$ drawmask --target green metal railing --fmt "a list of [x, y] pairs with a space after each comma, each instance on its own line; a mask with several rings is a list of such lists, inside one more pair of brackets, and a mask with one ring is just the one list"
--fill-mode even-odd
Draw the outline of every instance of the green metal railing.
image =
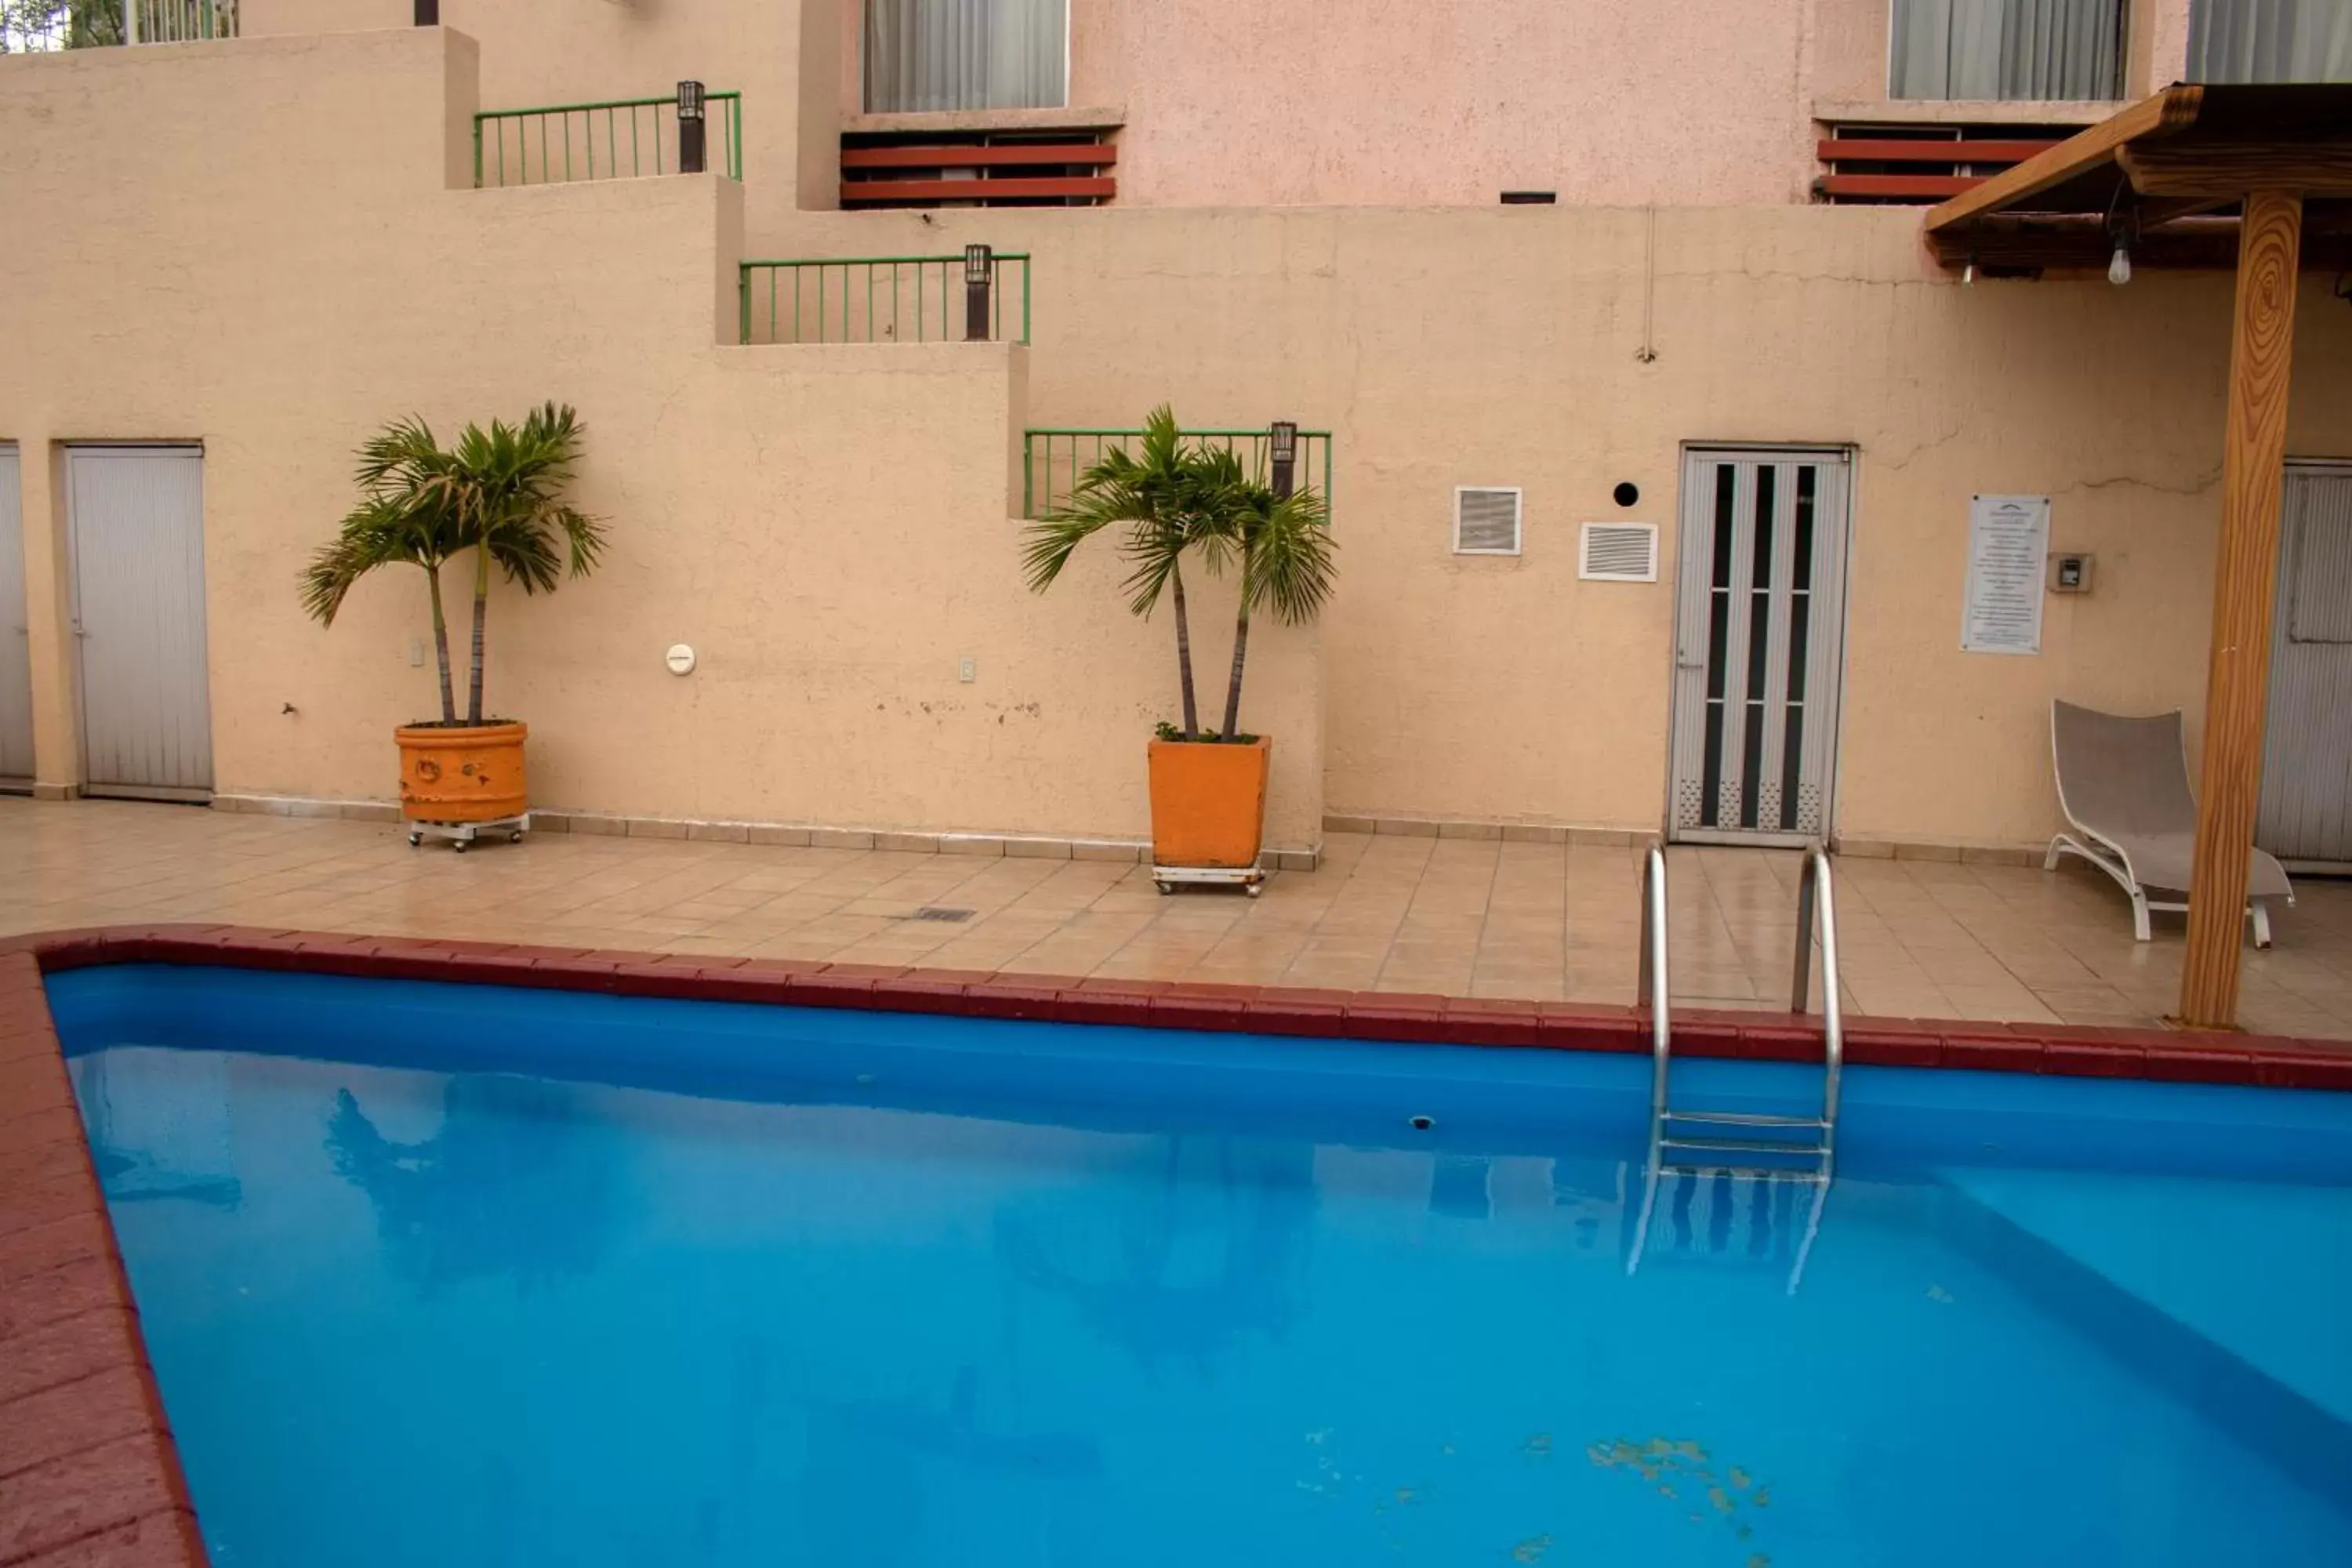
[[[1140, 443], [1141, 429], [1068, 428], [1029, 428], [1024, 436], [1024, 516], [1035, 519], [1066, 504], [1080, 476], [1109, 448]], [[1331, 504], [1333, 437], [1328, 430], [1298, 430], [1294, 471], [1296, 488], [1315, 490]], [[1261, 480], [1270, 477], [1270, 430], [1259, 429], [1188, 429], [1182, 432], [1186, 439], [1235, 452]]]
[[[664, 97], [479, 111], [474, 115], [474, 184], [478, 188], [663, 174], [677, 171], [677, 97]], [[740, 181], [742, 176], [741, 110], [740, 91], [706, 93], [707, 167]]]
[[[965, 256], [958, 255], [834, 258], [759, 259], [739, 263], [740, 342], [745, 344], [962, 341], [967, 338]], [[1018, 264], [1018, 343], [1030, 342], [1030, 255], [995, 251], [992, 255], [989, 339], [1004, 341], [1010, 286], [1007, 266]]]

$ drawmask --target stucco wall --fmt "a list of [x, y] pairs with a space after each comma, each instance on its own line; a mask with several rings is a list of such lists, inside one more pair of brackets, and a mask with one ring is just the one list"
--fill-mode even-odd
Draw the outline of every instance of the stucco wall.
[[[2045, 731], [2053, 696], [2132, 710], [2202, 706], [2228, 337], [2229, 277], [2145, 272], [2126, 289], [2094, 277], [1963, 286], [1926, 260], [1914, 209], [1664, 209], [1654, 216], [1654, 363], [1640, 362], [1652, 216], [1640, 209], [1198, 211], [814, 215], [758, 243], [799, 254], [871, 254], [982, 238], [1038, 255], [1030, 403], [1036, 425], [1127, 424], [1164, 395], [1190, 424], [1250, 426], [1285, 416], [1336, 431], [1343, 591], [1327, 620], [1329, 798], [1334, 813], [1655, 827], [1665, 795], [1678, 465], [1685, 442], [1849, 443], [1856, 448], [1850, 648], [1837, 820], [1849, 836], [2020, 844], [2048, 836], [2056, 821]], [[2054, 547], [2098, 553], [2096, 592], [2049, 602], [2040, 657], [1968, 655], [1958, 649], [1969, 498], [1978, 491], [2053, 494]], [[2313, 277], [2299, 325], [2291, 451], [2352, 455], [2352, 317]], [[1450, 554], [1451, 491], [1458, 484], [1525, 486], [1528, 550], [1515, 561]], [[1579, 582], [1577, 524], [1619, 518], [1660, 523], [1665, 553], [1655, 586]], [[1619, 479], [1640, 486], [1641, 505], [1621, 512], [1609, 493]]]
[[[23, 444], [42, 778], [71, 782], [76, 720], [62, 613], [61, 510], [41, 454], [65, 439], [202, 439], [216, 781], [222, 792], [362, 798], [390, 795], [390, 726], [431, 710], [433, 669], [408, 662], [425, 623], [421, 576], [367, 583], [331, 632], [302, 619], [294, 574], [352, 500], [351, 449], [383, 418], [415, 411], [447, 430], [551, 396], [577, 404], [590, 431], [578, 499], [611, 522], [609, 564], [545, 600], [498, 589], [490, 619], [491, 706], [533, 724], [534, 796], [547, 805], [639, 815], [1128, 837], [1145, 834], [1144, 742], [1175, 697], [1168, 626], [1126, 616], [1115, 556], [1097, 552], [1044, 600], [1018, 581], [1013, 446], [1024, 415], [1025, 353], [1006, 344], [747, 349], [731, 344], [740, 191], [711, 175], [487, 192], [448, 188], [465, 176], [472, 45], [446, 30], [396, 31], [0, 60], [0, 201], [21, 239], [0, 250], [0, 279], [20, 316], [0, 369], [0, 437]], [[1264, 627], [1254, 639], [1247, 722], [1276, 738], [1270, 843], [1304, 847], [1320, 837], [1320, 699], [1315, 632]], [[1208, 592], [1200, 609], [1205, 658], [1221, 659], [1229, 603]], [[670, 676], [661, 656], [677, 640], [701, 653], [694, 676]]]
[[[2094, 279], [1960, 285], [1925, 260], [1915, 211], [1809, 208], [1156, 208], [851, 215], [777, 208], [752, 170], [743, 248], [755, 255], [946, 254], [974, 238], [1035, 253], [1034, 343], [1024, 368], [990, 350], [740, 351], [709, 345], [735, 252], [725, 186], [683, 180], [520, 193], [443, 192], [467, 110], [404, 33], [0, 65], [0, 113], [54, 116], [0, 147], [34, 243], [0, 255], [38, 351], [0, 363], [0, 437], [204, 435], [215, 501], [282, 485], [225, 579], [280, 574], [345, 503], [344, 454], [374, 420], [414, 405], [438, 419], [567, 395], [600, 432], [586, 479], [597, 510], [698, 529], [663, 559], [499, 616], [502, 689], [548, 742], [547, 799], [667, 815], [818, 816], [872, 822], [872, 795], [916, 790], [905, 826], [1135, 832], [1142, 807], [1132, 735], [1171, 703], [1164, 626], [1132, 626], [1108, 605], [1108, 562], [1039, 606], [1020, 597], [1002, 522], [908, 533], [908, 516], [967, 517], [1003, 476], [1012, 425], [1127, 426], [1164, 397], [1192, 424], [1255, 426], [1281, 416], [1337, 431], [1342, 587], [1319, 639], [1272, 637], [1255, 667], [1249, 723], [1276, 735], [1282, 841], [1311, 838], [1310, 801], [1347, 814], [1655, 827], [1664, 797], [1678, 454], [1686, 441], [1850, 443], [1857, 450], [1848, 666], [1836, 822], [1851, 837], [2029, 843], [2054, 826], [2044, 726], [2052, 696], [2133, 710], [2201, 706], [2227, 344], [2228, 278], [2147, 273], [2122, 290]], [[404, 666], [409, 606], [388, 599], [376, 631], [312, 633], [270, 589], [215, 614], [215, 634], [249, 610], [264, 651], [217, 686], [226, 787], [377, 795], [381, 726], [421, 703], [428, 674]], [[2096, 592], [2050, 603], [2041, 656], [2001, 659], [1958, 648], [1968, 497], [1977, 490], [2053, 494], [2055, 546], [2099, 553]], [[2352, 318], [2312, 279], [2299, 327], [2291, 451], [2352, 456]], [[638, 692], [697, 765], [654, 772], [652, 744], [566, 758], [560, 732], [599, 713], [584, 669]], [[1457, 483], [1526, 487], [1528, 553], [1511, 561], [1451, 555], [1448, 510]], [[1620, 517], [1660, 524], [1665, 558], [1656, 586], [1579, 583], [1575, 525]], [[876, 748], [863, 763], [812, 752], [804, 735], [746, 742], [734, 721], [827, 682], [850, 695], [816, 716]], [[731, 698], [724, 649], [688, 684], [658, 674], [658, 648], [714, 619], [765, 666]], [[163, 116], [234, 102], [220, 132], [154, 163], [153, 125], [76, 93], [115, 82]], [[337, 714], [353, 664], [278, 672], [350, 643], [385, 663], [382, 700]], [[764, 618], [782, 527], [808, 530], [794, 616]], [[880, 574], [823, 529], [890, 541], [905, 566]], [[280, 688], [328, 736], [270, 742]], [[142, 279], [143, 289], [58, 299], [59, 276]], [[234, 146], [273, 149], [270, 181], [238, 179]], [[44, 464], [26, 462], [27, 520], [50, 514]], [[252, 233], [281, 237], [267, 271], [252, 264]], [[355, 167], [321, 125], [383, 160]], [[1631, 513], [1608, 499], [1620, 479], [1643, 489]], [[1032, 700], [1068, 726], [1023, 729]], [[952, 680], [963, 653], [979, 659], [977, 689]]]
[[[841, 47], [835, 8], [824, 5], [726, 3], [659, 4], [650, 0], [441, 0], [441, 21], [479, 43], [479, 108], [504, 109], [664, 96], [682, 79], [701, 79], [709, 90], [743, 93], [744, 170], [764, 210], [835, 206], [838, 186], [836, 64]], [[242, 0], [239, 26], [247, 38], [410, 27], [413, 0]], [[711, 157], [716, 167], [719, 146], [714, 131]]]

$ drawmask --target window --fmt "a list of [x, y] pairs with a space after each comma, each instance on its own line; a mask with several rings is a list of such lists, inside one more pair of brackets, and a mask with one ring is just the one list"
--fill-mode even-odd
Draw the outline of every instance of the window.
[[2212, 83], [2352, 82], [2352, 6], [2342, 0], [2196, 0], [2191, 8], [2188, 80]]
[[2122, 96], [2124, 0], [1892, 0], [1889, 95], [1895, 99], [1965, 100], [2107, 100]]
[[1066, 0], [867, 0], [864, 46], [865, 101], [867, 111], [887, 112], [1062, 107], [1066, 101]]

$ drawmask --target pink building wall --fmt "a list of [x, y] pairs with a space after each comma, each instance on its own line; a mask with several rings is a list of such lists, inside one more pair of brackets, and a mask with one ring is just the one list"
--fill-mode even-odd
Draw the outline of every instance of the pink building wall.
[[[1645, 0], [1344, 0], [1276, 10], [1218, 0], [1070, 0], [1071, 108], [1122, 111], [1118, 175], [1120, 205], [1491, 205], [1504, 189], [1553, 190], [1562, 204], [1747, 205], [1808, 200], [1817, 121], [1836, 118], [2094, 121], [2101, 105], [1894, 105], [1885, 101], [1888, 0], [1688, 0], [1666, 8]], [[2132, 0], [2127, 91], [2138, 93], [2176, 79], [2185, 49], [2189, 0]], [[862, 107], [859, 62], [864, 0], [842, 0], [842, 108], [852, 116]]]

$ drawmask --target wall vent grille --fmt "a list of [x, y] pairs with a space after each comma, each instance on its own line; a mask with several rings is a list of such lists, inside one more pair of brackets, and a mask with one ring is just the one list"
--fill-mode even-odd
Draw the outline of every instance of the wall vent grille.
[[1456, 487], [1454, 548], [1455, 553], [1516, 555], [1521, 552], [1521, 490], [1517, 488], [1484, 487]]

